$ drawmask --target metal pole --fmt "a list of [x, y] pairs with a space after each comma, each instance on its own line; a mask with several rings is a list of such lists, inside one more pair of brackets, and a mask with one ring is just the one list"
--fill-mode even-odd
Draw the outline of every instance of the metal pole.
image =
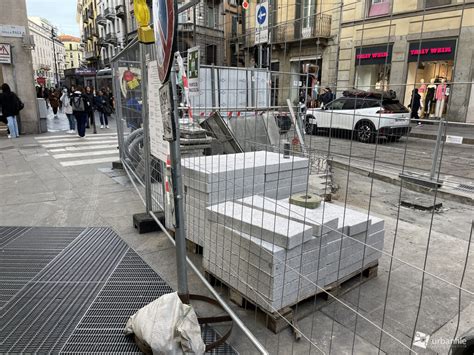
[[145, 45], [141, 43], [139, 45], [139, 53], [141, 62], [142, 72], [142, 103], [143, 101], [142, 110], [142, 120], [144, 139], [144, 150], [143, 150], [145, 170], [145, 176], [144, 180], [145, 186], [145, 200], [146, 212], [149, 213], [152, 209], [151, 186], [151, 170], [150, 147], [150, 142], [148, 108], [148, 94], [147, 90], [148, 86], [148, 61], [145, 54]]
[[54, 60], [55, 74], [55, 85], [58, 84], [59, 84], [58, 75], [57, 60], [56, 56], [55, 43], [55, 35], [54, 28], [52, 28], [51, 31], [53, 47]]
[[430, 174], [430, 180], [434, 180], [437, 163], [439, 154], [439, 151], [443, 135], [444, 135], [444, 129], [445, 121], [441, 119], [439, 122], [439, 126], [438, 130], [436, 143], [435, 148], [432, 159], [432, 164]]
[[176, 69], [173, 64], [170, 77], [172, 90], [172, 114], [171, 121], [174, 126], [175, 135], [174, 140], [170, 142], [171, 172], [174, 199], [175, 213], [175, 232], [176, 250], [178, 285], [178, 294], [183, 302], [189, 304], [189, 295], [187, 277], [186, 250], [185, 233], [183, 190], [182, 184], [181, 163], [180, 138], [178, 104], [179, 106], [176, 82]]

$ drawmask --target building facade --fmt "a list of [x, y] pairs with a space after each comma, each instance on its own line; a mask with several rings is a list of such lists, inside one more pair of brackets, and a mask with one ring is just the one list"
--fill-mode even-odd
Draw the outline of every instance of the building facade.
[[43, 18], [37, 17], [29, 17], [28, 22], [29, 30], [34, 39], [35, 47], [32, 52], [33, 58], [34, 79], [37, 84], [49, 87], [53, 87], [60, 84], [62, 78], [64, 78], [65, 60], [65, 49], [64, 45], [59, 39], [57, 35], [58, 31], [50, 22]]
[[261, 17], [257, 12], [257, 4], [250, 2], [249, 9], [241, 11], [244, 18], [243, 30], [246, 61], [246, 66], [269, 68], [274, 72], [272, 83], [272, 105], [285, 105], [288, 97], [295, 104], [303, 93], [309, 102], [316, 98], [316, 92], [321, 82], [330, 82], [330, 65], [334, 66], [335, 50], [332, 45], [337, 34], [338, 21], [334, 21], [334, 15], [339, 13], [334, 1], [326, 0], [269, 0], [265, 3], [268, 28], [268, 35], [264, 41], [256, 41], [258, 22]]
[[100, 57], [99, 34], [96, 21], [97, 13], [97, 0], [78, 0], [77, 5], [77, 21], [79, 22], [81, 31], [81, 37], [84, 48], [84, 66], [97, 69], [100, 65]]
[[128, 27], [127, 16], [129, 12], [128, 7], [130, 4], [130, 0], [97, 0], [97, 6], [98, 14], [96, 20], [96, 24], [98, 29], [100, 57], [100, 67], [105, 68], [110, 66], [110, 61], [119, 51], [125, 47], [128, 41], [128, 35], [129, 31]]
[[[337, 88], [339, 92], [347, 88], [374, 89], [389, 89], [395, 91], [400, 101], [406, 105], [410, 103], [412, 90], [417, 87], [421, 93], [425, 117], [434, 115], [434, 104], [437, 99], [432, 97], [432, 90], [442, 91], [444, 102], [442, 115], [453, 121], [474, 122], [474, 112], [468, 108], [474, 105], [472, 84], [474, 67], [472, 62], [474, 46], [474, 0], [368, 0], [353, 3], [344, 7], [340, 34], [341, 38], [337, 71]], [[443, 90], [446, 83], [447, 91]], [[442, 90], [436, 90], [440, 85]]]
[[2, 0], [2, 9], [0, 12], [0, 45], [4, 55], [9, 49], [9, 61], [3, 60], [0, 66], [0, 84], [6, 83], [16, 92], [24, 103], [25, 107], [21, 112], [19, 119], [20, 132], [27, 134], [35, 134], [40, 132], [39, 114], [34, 84], [33, 83], [33, 64], [31, 51], [33, 47], [33, 42], [29, 31], [26, 4], [25, 0]]
[[80, 68], [83, 60], [83, 46], [80, 38], [69, 35], [60, 35], [59, 40], [63, 43], [65, 50], [65, 61], [64, 66], [66, 70], [76, 68]]
[[[200, 46], [201, 63], [209, 65], [224, 65], [226, 44], [224, 33], [226, 14], [224, 10], [224, 2], [221, 0], [201, 0], [198, 4], [182, 12], [178, 16], [178, 47], [181, 52], [185, 52], [190, 48]], [[190, 0], [178, 1], [178, 7], [185, 6]]]

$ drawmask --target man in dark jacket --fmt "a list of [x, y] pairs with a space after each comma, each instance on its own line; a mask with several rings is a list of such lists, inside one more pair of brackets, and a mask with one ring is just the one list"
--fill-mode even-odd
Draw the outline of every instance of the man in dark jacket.
[[410, 103], [408, 106], [411, 110], [410, 118], [419, 119], [419, 117], [418, 112], [421, 106], [421, 97], [419, 93], [417, 88], [416, 88], [412, 91], [412, 95]]
[[76, 117], [78, 134], [81, 138], [85, 136], [86, 126], [86, 122], [88, 119], [88, 114], [91, 105], [86, 95], [83, 93], [83, 89], [81, 87], [77, 87], [75, 92], [71, 96], [71, 104], [75, 118]]
[[1, 86], [2, 92], [0, 95], [0, 105], [2, 109], [2, 115], [7, 119], [7, 123], [11, 138], [19, 138], [19, 132], [17, 120], [16, 116], [19, 114], [21, 102], [17, 95], [13, 92], [11, 90], [8, 84], [4, 84]]
[[95, 124], [94, 110], [95, 110], [94, 104], [95, 100], [94, 93], [91, 87], [87, 86], [86, 89], [85, 94], [84, 94], [91, 105], [87, 113], [88, 117], [86, 124], [86, 128], [90, 128], [90, 126]]

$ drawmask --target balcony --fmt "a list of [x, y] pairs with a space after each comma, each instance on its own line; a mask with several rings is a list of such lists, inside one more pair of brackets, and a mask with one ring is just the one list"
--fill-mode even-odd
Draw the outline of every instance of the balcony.
[[104, 10], [104, 15], [107, 19], [112, 20], [114, 20], [116, 16], [114, 9], [113, 9], [109, 7]]
[[92, 60], [96, 58], [96, 54], [95, 51], [86, 51], [85, 54], [85, 59], [88, 60]]
[[126, 15], [125, 6], [123, 4], [119, 4], [121, 5], [116, 6], [115, 10], [116, 16], [123, 19]]
[[118, 42], [117, 37], [114, 33], [109, 33], [108, 35], [107, 33], [105, 39], [107, 43], [114, 45], [117, 45]]
[[102, 15], [98, 15], [96, 19], [96, 21], [97, 25], [106, 26], [107, 24], [107, 19]]
[[320, 38], [328, 39], [331, 35], [331, 15], [321, 14], [315, 14], [306, 19], [309, 21], [304, 21], [301, 18], [293, 21], [278, 23], [273, 30], [273, 34], [272, 43], [275, 44], [288, 42], [301, 41]]
[[108, 45], [108, 44], [104, 38], [99, 38], [97, 43], [99, 47], [107, 47]]
[[224, 39], [224, 31], [214, 28], [204, 26], [196, 25], [194, 30], [194, 24], [189, 22], [187, 23], [178, 23], [178, 34], [179, 32], [184, 33], [186, 33], [190, 36], [194, 34], [202, 36], [206, 38], [207, 37], [220, 38]]

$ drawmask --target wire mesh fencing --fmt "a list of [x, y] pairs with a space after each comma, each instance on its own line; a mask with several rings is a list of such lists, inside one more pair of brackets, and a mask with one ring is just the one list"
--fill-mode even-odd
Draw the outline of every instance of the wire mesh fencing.
[[[216, 2], [196, 5], [181, 16], [178, 28], [178, 53], [185, 60], [191, 47], [200, 47], [199, 92], [189, 94], [180, 66], [176, 87], [179, 119], [186, 240], [198, 273], [210, 283], [269, 354], [341, 353], [447, 353], [459, 349], [467, 351], [473, 309], [472, 210], [473, 173], [472, 146], [459, 141], [460, 130], [470, 131], [473, 125], [449, 122], [465, 111], [458, 103], [472, 88], [472, 77], [463, 77], [462, 44], [466, 39], [464, 21], [471, 12], [469, 2], [456, 2], [443, 9], [455, 16], [446, 39], [435, 39], [430, 22], [434, 15], [429, 1], [418, 5], [404, 43], [397, 41], [402, 23], [402, 2], [350, 2], [304, 2], [294, 4], [269, 1], [268, 6], [270, 40], [260, 45], [256, 39], [257, 8], [252, 3], [248, 12], [226, 3]], [[161, 130], [154, 121], [161, 108], [149, 106], [150, 95], [158, 96], [154, 75], [157, 57], [153, 46], [132, 45], [114, 60], [116, 101], [120, 103], [121, 160], [135, 179], [149, 211], [165, 210], [167, 228], [173, 231], [174, 215], [170, 161], [158, 157]], [[240, 353], [259, 353], [254, 341], [238, 326], [229, 341]], [[382, 19], [373, 20], [378, 11], [388, 11]], [[349, 19], [359, 12], [365, 14], [355, 22]]]

